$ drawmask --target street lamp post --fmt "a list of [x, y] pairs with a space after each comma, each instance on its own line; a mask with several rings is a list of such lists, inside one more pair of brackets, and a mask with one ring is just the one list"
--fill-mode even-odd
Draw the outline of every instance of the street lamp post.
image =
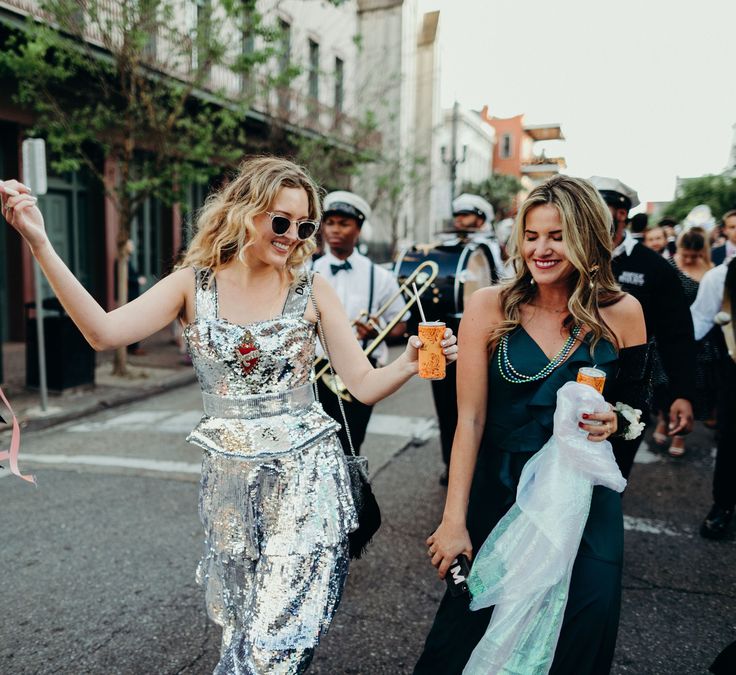
[[446, 157], [445, 147], [442, 148], [442, 162], [449, 166], [450, 174], [450, 212], [452, 212], [452, 204], [455, 200], [456, 192], [457, 166], [465, 162], [467, 153], [467, 145], [463, 145], [462, 157], [458, 159], [457, 150], [457, 140], [459, 109], [459, 102], [455, 101], [453, 106], [451, 131], [450, 154], [450, 158]]

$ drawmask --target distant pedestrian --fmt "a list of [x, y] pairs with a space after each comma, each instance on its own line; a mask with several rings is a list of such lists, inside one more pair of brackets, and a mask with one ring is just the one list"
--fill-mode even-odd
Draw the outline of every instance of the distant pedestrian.
[[632, 238], [638, 241], [643, 241], [645, 233], [648, 227], [649, 221], [649, 216], [645, 213], [637, 213], [630, 219], [629, 228]]
[[659, 220], [658, 225], [660, 227], [664, 230], [667, 241], [667, 249], [671, 257], [676, 253], [678, 231], [679, 225], [675, 219], [669, 217], [665, 217]]
[[670, 252], [667, 246], [667, 236], [664, 228], [657, 226], [647, 228], [643, 235], [643, 244], [648, 248], [654, 251], [666, 259], [670, 258]]
[[[690, 433], [693, 425], [692, 399], [695, 387], [695, 346], [692, 323], [687, 301], [674, 268], [661, 256], [634, 240], [625, 229], [629, 210], [640, 203], [636, 191], [616, 178], [594, 176], [590, 180], [597, 188], [608, 206], [612, 219], [614, 251], [612, 265], [614, 274], [622, 289], [638, 299], [643, 307], [649, 340], [657, 350], [667, 377], [672, 400], [666, 406], [669, 413], [667, 436]], [[629, 476], [637, 450], [642, 440], [642, 435], [634, 440], [615, 439], [612, 443], [615, 455], [624, 476]]]
[[[26, 240], [62, 304], [90, 343], [99, 350], [124, 346], [164, 328], [178, 316], [202, 390], [205, 415], [187, 439], [204, 449], [200, 490], [200, 514], [205, 531], [205, 551], [198, 570], [198, 581], [205, 586], [208, 615], [223, 628], [221, 652], [215, 675], [304, 673], [340, 601], [349, 563], [348, 534], [358, 526], [344, 454], [336, 435], [337, 425], [315, 401], [310, 379], [319, 320], [334, 360], [334, 368], [355, 396], [370, 404], [390, 395], [417, 372], [418, 337], [411, 337], [404, 353], [385, 368], [374, 369], [361, 351], [336, 294], [321, 276], [304, 272], [320, 217], [319, 191], [303, 169], [286, 160], [264, 157], [244, 161], [237, 176], [220, 191], [209, 196], [198, 218], [197, 229], [181, 267], [132, 302], [109, 313], [103, 310], [56, 254], [46, 234], [42, 216], [28, 188], [14, 180], [0, 183], [5, 218]], [[443, 345], [450, 362], [456, 358], [455, 337], [448, 330]]]
[[718, 367], [717, 451], [713, 480], [713, 504], [701, 526], [700, 533], [704, 538], [723, 540], [733, 519], [736, 502], [736, 323], [734, 315], [736, 304], [736, 263], [733, 259], [730, 263], [717, 266], [706, 273], [701, 282], [696, 299], [691, 308], [696, 338], [702, 338], [716, 326], [720, 324], [726, 346]]
[[[696, 343], [696, 384], [693, 402], [694, 418], [703, 421], [712, 420], [715, 412], [717, 386], [717, 374], [724, 349], [722, 333], [719, 328], [715, 327]], [[712, 268], [707, 234], [702, 228], [692, 227], [678, 237], [676, 254], [670, 261], [676, 270], [687, 300], [691, 305], [695, 301], [700, 283], [707, 271]], [[655, 399], [659, 412], [659, 421], [653, 435], [654, 443], [663, 446], [668, 443], [666, 413], [671, 396], [668, 392], [668, 382], [663, 372], [662, 383], [655, 392]], [[674, 436], [669, 445], [669, 455], [676, 457], [682, 456], [685, 451], [685, 436]], [[659, 362], [655, 368], [661, 369]]]
[[[127, 255], [127, 289], [128, 303], [139, 297], [141, 293], [141, 289], [145, 284], [147, 280], [144, 276], [140, 275], [134, 261], [135, 254], [136, 250], [134, 241], [130, 238], [126, 244], [125, 250]], [[141, 347], [138, 341], [127, 346], [127, 353], [138, 356], [146, 355], [146, 350]]]
[[717, 265], [728, 262], [736, 256], [736, 210], [732, 210], [725, 213], [722, 219], [722, 230], [725, 240], [723, 244], [716, 246], [712, 249], [712, 262]]

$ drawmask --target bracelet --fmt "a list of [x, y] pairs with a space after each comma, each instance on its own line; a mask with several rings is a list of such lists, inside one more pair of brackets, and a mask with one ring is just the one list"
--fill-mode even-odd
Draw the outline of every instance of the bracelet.
[[634, 408], [622, 402], [617, 402], [613, 408], [614, 412], [616, 413], [618, 426], [617, 432], [612, 436], [628, 440], [633, 440], [639, 437], [643, 432], [646, 425], [641, 420], [642, 411]]

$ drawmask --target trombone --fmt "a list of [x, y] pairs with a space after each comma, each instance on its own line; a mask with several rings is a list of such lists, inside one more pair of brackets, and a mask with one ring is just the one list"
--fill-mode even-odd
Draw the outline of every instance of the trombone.
[[[392, 320], [383, 327], [375, 338], [363, 350], [366, 357], [370, 356], [373, 352], [386, 338], [394, 327], [401, 321], [403, 316], [416, 302], [416, 297], [411, 287], [413, 283], [419, 283], [418, 294], [422, 295], [432, 284], [438, 275], [439, 271], [438, 263], [432, 261], [425, 261], [416, 267], [414, 271], [401, 283], [399, 287], [374, 314], [370, 315], [369, 310], [362, 310], [356, 319], [352, 320], [351, 327], [365, 318], [371, 325], [385, 313], [400, 296], [404, 296], [405, 304]], [[352, 397], [337, 374], [333, 378], [330, 372], [330, 362], [317, 357], [313, 365], [314, 374], [311, 381], [315, 382], [321, 378], [329, 389], [348, 402], [352, 401]]]

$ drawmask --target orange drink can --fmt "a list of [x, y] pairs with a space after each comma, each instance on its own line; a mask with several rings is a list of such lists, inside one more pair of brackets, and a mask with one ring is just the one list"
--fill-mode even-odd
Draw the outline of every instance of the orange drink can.
[[589, 385], [602, 394], [604, 388], [606, 377], [606, 373], [599, 369], [591, 367], [581, 367], [578, 371], [577, 378], [577, 382]]
[[420, 322], [418, 328], [418, 334], [423, 346], [419, 349], [418, 358], [418, 373], [421, 378], [432, 380], [444, 379], [446, 374], [446, 359], [439, 342], [443, 341], [446, 326], [444, 322], [436, 321], [432, 322]]

